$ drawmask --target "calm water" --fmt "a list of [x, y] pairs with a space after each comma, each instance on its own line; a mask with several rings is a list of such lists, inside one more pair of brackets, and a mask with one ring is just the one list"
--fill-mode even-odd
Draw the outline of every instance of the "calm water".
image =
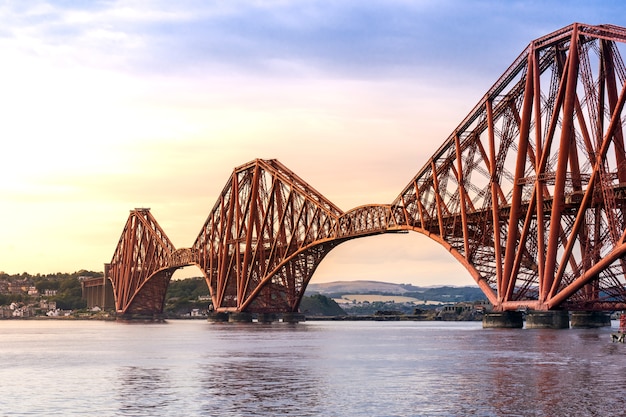
[[611, 329], [589, 330], [483, 330], [480, 323], [399, 322], [316, 322], [263, 325], [212, 324], [204, 321], [172, 321], [166, 324], [146, 325], [80, 321], [0, 321], [0, 416], [347, 416], [597, 416], [620, 415], [626, 411], [626, 344], [610, 343]]

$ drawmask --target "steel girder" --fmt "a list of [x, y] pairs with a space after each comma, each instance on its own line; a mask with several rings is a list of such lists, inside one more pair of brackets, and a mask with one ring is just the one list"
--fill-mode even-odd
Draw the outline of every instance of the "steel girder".
[[497, 309], [504, 310], [525, 307], [541, 310], [563, 307], [589, 309], [623, 308], [626, 304], [623, 257], [626, 252], [624, 212], [626, 184], [626, 155], [624, 151], [624, 100], [626, 96], [626, 72], [621, 54], [626, 38], [626, 29], [609, 25], [594, 26], [574, 24], [532, 42], [486, 94], [392, 204], [397, 223], [430, 236], [448, 248], [466, 267]]

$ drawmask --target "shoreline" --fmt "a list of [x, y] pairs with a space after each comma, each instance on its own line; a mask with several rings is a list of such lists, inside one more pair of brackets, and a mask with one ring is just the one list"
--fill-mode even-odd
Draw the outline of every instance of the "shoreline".
[[[483, 319], [467, 320], [461, 319], [457, 320], [448, 318], [444, 319], [430, 316], [416, 315], [368, 315], [324, 316], [305, 316], [303, 321], [479, 321]], [[129, 318], [119, 318], [115, 316], [86, 316], [82, 317], [72, 316], [57, 316], [53, 317], [45, 316], [35, 316], [31, 317], [8, 317], [0, 319], [9, 321], [30, 320], [49, 321], [47, 320], [86, 321], [92, 320], [101, 321], [135, 321], [139, 322], [152, 321], [183, 320], [208, 320], [208, 316], [180, 317], [164, 317], [154, 320], [147, 318], [127, 319]]]

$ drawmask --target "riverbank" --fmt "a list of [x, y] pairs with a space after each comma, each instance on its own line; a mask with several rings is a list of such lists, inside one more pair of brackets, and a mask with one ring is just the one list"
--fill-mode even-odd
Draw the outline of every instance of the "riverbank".
[[345, 316], [305, 316], [307, 321], [481, 321], [483, 317], [470, 320], [458, 318], [454, 319], [448, 317], [444, 318], [433, 315], [347, 315]]

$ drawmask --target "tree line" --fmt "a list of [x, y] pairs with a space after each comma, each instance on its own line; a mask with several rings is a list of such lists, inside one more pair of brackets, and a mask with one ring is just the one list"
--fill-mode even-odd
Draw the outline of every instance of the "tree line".
[[84, 270], [80, 270], [72, 273], [67, 273], [37, 274], [33, 275], [26, 272], [11, 275], [4, 272], [0, 272], [0, 282], [4, 285], [0, 288], [8, 288], [8, 284], [19, 284], [26, 287], [35, 287], [39, 295], [29, 295], [27, 291], [9, 293], [5, 291], [0, 292], [0, 305], [9, 305], [14, 302], [28, 304], [38, 300], [48, 290], [55, 294], [44, 297], [49, 300], [56, 302], [57, 308], [64, 310], [76, 310], [86, 308], [86, 302], [82, 297], [82, 289], [79, 277], [99, 277], [103, 276], [103, 272], [99, 272]]

